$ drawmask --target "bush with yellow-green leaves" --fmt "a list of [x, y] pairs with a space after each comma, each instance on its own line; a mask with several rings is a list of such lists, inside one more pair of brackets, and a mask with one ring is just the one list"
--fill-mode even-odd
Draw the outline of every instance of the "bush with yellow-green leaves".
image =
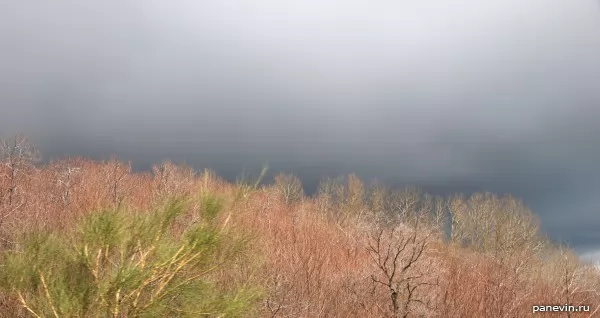
[[[33, 317], [197, 317], [202, 316], [219, 317], [246, 316], [263, 296], [258, 285], [239, 282], [233, 287], [229, 284], [219, 284], [223, 271], [235, 270], [236, 263], [247, 261], [250, 255], [247, 251], [248, 239], [238, 232], [229, 231], [218, 221], [221, 208], [218, 198], [206, 196], [195, 210], [187, 200], [172, 200], [151, 212], [141, 213], [132, 213], [116, 210], [108, 210], [92, 214], [81, 222], [76, 230], [67, 233], [53, 234], [32, 233], [24, 235], [18, 248], [4, 253], [3, 268], [0, 274], [0, 286], [10, 295], [14, 296]], [[176, 227], [176, 221], [186, 217], [190, 220], [183, 229]]]

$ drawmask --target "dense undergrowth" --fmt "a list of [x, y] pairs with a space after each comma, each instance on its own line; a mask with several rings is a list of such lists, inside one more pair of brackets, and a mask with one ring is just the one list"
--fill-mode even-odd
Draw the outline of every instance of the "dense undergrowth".
[[0, 172], [0, 288], [0, 317], [379, 317], [531, 317], [533, 305], [586, 305], [590, 311], [575, 313], [535, 313], [542, 317], [570, 316], [597, 317], [600, 304], [600, 274], [596, 268], [580, 262], [572, 251], [549, 241], [540, 233], [535, 215], [516, 198], [485, 193], [442, 198], [424, 193], [417, 188], [389, 189], [376, 182], [366, 185], [354, 175], [322, 182], [316, 195], [309, 197], [303, 194], [301, 182], [293, 175], [279, 174], [270, 186], [255, 182], [226, 182], [207, 169], [199, 174], [190, 168], [167, 162], [155, 166], [152, 172], [132, 173], [129, 164], [115, 159], [104, 162], [73, 158], [35, 166], [35, 151], [22, 136], [3, 142]]

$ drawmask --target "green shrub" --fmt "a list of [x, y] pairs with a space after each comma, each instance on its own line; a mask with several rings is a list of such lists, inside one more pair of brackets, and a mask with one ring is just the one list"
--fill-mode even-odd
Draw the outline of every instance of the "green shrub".
[[0, 275], [0, 286], [18, 299], [23, 307], [35, 317], [157, 317], [242, 316], [252, 309], [261, 296], [260, 289], [242, 281], [243, 285], [219, 284], [217, 273], [234, 270], [236, 263], [244, 260], [247, 240], [242, 236], [226, 232], [214, 220], [222, 206], [216, 198], [205, 197], [204, 211], [200, 211], [200, 221], [191, 223], [182, 231], [174, 232], [174, 221], [191, 210], [185, 200], [172, 200], [156, 210], [144, 213], [126, 214], [122, 211], [108, 210], [93, 214], [81, 222], [76, 231], [59, 235], [33, 233], [24, 237], [18, 250], [4, 252], [4, 267]]

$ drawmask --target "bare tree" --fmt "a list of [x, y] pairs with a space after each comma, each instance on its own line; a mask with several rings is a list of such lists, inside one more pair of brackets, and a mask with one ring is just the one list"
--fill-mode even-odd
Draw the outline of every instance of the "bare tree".
[[171, 196], [188, 194], [195, 181], [196, 175], [196, 171], [192, 168], [184, 165], [179, 166], [168, 160], [159, 165], [154, 165], [152, 169], [154, 178], [153, 181], [153, 185], [155, 197], [162, 198], [165, 196]]
[[321, 202], [324, 206], [322, 209], [326, 211], [335, 220], [341, 222], [346, 222], [353, 219], [358, 220], [363, 220], [369, 210], [368, 201], [368, 193], [362, 180], [356, 174], [348, 174], [350, 175], [338, 177], [333, 179], [329, 178], [321, 181], [318, 190], [318, 196]]
[[449, 205], [452, 219], [452, 240], [458, 243], [469, 246], [481, 252], [492, 254], [499, 257], [510, 253], [528, 248], [538, 250], [541, 245], [538, 220], [528, 208], [520, 201], [511, 196], [499, 197], [490, 193], [476, 193], [468, 199], [458, 196], [452, 198]]
[[436, 196], [426, 193], [422, 197], [421, 209], [421, 213], [429, 217], [427, 217], [431, 223], [437, 230], [441, 231], [445, 231], [447, 215], [448, 212], [447, 207], [447, 203], [442, 196]]
[[368, 201], [369, 209], [379, 218], [383, 218], [387, 208], [387, 202], [389, 191], [384, 185], [376, 181], [375, 181], [369, 186]]
[[279, 195], [284, 199], [285, 203], [289, 205], [300, 202], [304, 196], [304, 192], [302, 184], [298, 177], [290, 174], [281, 173], [274, 177], [275, 182], [275, 186]]
[[125, 197], [126, 193], [125, 182], [131, 171], [131, 163], [129, 162], [125, 164], [121, 162], [114, 157], [113, 157], [104, 165], [104, 171], [110, 199], [112, 203], [115, 207], [120, 207]]
[[72, 160], [70, 159], [66, 159], [53, 164], [54, 182], [60, 194], [60, 199], [63, 209], [67, 209], [71, 205], [73, 192], [75, 188], [81, 181], [81, 167]]
[[539, 234], [539, 226], [537, 220], [529, 209], [520, 201], [511, 196], [507, 195], [500, 197], [490, 193], [476, 193], [467, 199], [462, 196], [454, 196], [449, 203], [452, 220], [451, 237], [454, 242], [483, 254], [491, 264], [482, 275], [486, 288], [485, 307], [500, 316], [509, 315], [522, 305], [522, 301], [530, 291], [526, 288], [527, 272], [533, 262], [540, 259], [545, 242]]
[[317, 196], [319, 200], [321, 212], [325, 214], [329, 214], [334, 204], [334, 189], [335, 185], [332, 179], [328, 178], [327, 179], [321, 180], [318, 186], [317, 192]]
[[372, 262], [376, 267], [378, 271], [371, 276], [373, 283], [384, 287], [388, 292], [390, 300], [391, 317], [407, 317], [414, 311], [413, 304], [420, 304], [426, 307], [429, 306], [423, 296], [419, 292], [419, 288], [428, 285], [437, 285], [428, 275], [432, 262], [427, 262], [425, 254], [432, 240], [432, 232], [420, 226], [410, 227], [403, 225], [388, 230], [382, 229], [372, 236], [368, 245], [368, 251]]
[[7, 139], [0, 139], [0, 158], [2, 163], [6, 168], [6, 172], [2, 175], [8, 182], [8, 189], [6, 189], [9, 206], [13, 205], [15, 196], [18, 190], [20, 177], [25, 177], [27, 172], [32, 168], [34, 163], [40, 159], [39, 152], [35, 146], [31, 144], [25, 135], [19, 134]]
[[347, 184], [348, 200], [347, 204], [348, 208], [352, 210], [354, 214], [361, 215], [365, 212], [366, 204], [365, 206], [366, 197], [366, 193], [364, 184], [357, 175], [353, 174], [349, 174], [347, 178]]
[[321, 210], [328, 215], [337, 219], [341, 216], [340, 212], [341, 208], [346, 202], [346, 191], [343, 178], [337, 177], [339, 178], [327, 178], [321, 181], [318, 187], [318, 198], [322, 205]]
[[393, 219], [400, 221], [407, 221], [411, 220], [418, 214], [419, 210], [419, 205], [421, 202], [422, 191], [418, 188], [413, 186], [410, 186], [403, 189], [394, 191], [391, 193], [390, 200], [390, 210]]
[[[581, 264], [576, 254], [565, 245], [558, 245], [553, 247], [550, 255], [553, 273], [549, 276], [557, 280], [555, 283], [556, 289], [553, 296], [562, 303], [569, 304], [582, 304], [580, 297], [585, 293], [592, 291], [593, 287], [589, 286], [590, 284], [589, 277], [584, 276], [586, 268]], [[567, 317], [572, 317], [571, 313], [567, 313]]]

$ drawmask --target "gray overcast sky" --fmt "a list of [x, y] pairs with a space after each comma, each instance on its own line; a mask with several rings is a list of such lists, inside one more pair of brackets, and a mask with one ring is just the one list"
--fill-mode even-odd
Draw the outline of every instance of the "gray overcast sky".
[[21, 0], [0, 2], [0, 136], [25, 131], [49, 158], [75, 154], [101, 158], [116, 153], [143, 168], [167, 158], [213, 168], [229, 177], [244, 169], [268, 161], [276, 168], [297, 172], [312, 188], [322, 176], [355, 171], [365, 178], [377, 177], [393, 185], [412, 183], [443, 193], [478, 190], [508, 192], [524, 199], [542, 218], [543, 227], [556, 239], [565, 239], [583, 252], [600, 251], [600, 124], [600, 2], [593, 0], [434, 0], [414, 1], [355, 0], [152, 1]]

